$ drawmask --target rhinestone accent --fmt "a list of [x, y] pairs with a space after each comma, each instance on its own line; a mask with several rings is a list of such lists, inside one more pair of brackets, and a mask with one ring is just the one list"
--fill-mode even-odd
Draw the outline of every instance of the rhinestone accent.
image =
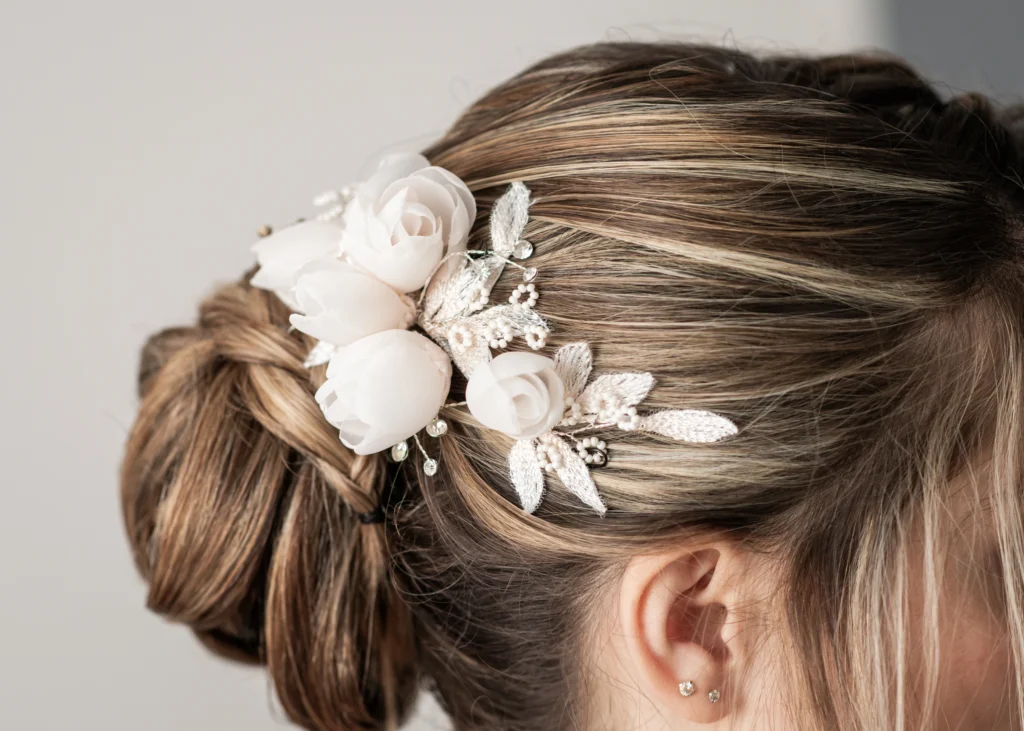
[[693, 682], [689, 680], [679, 684], [679, 691], [681, 695], [685, 697], [689, 697], [693, 695], [695, 691], [695, 686]]
[[527, 259], [533, 254], [533, 245], [527, 240], [523, 239], [516, 244], [512, 252], [513, 256], [519, 259]]
[[391, 456], [394, 461], [399, 462], [403, 461], [408, 457], [409, 451], [409, 447], [407, 441], [403, 441], [391, 447]]
[[523, 281], [528, 283], [533, 281], [536, 277], [538, 273], [537, 268], [533, 267], [528, 268], [524, 269], [522, 279], [523, 277]]
[[424, 473], [429, 476], [433, 476], [437, 473], [438, 469], [438, 464], [437, 460], [433, 459], [428, 459], [424, 461], [423, 467]]
[[443, 420], [439, 418], [435, 418], [426, 428], [427, 434], [432, 437], [437, 438], [448, 432], [448, 424]]
[[719, 690], [715, 689], [710, 691], [708, 695], [709, 701], [712, 703], [716, 703], [720, 698], [720, 694]]

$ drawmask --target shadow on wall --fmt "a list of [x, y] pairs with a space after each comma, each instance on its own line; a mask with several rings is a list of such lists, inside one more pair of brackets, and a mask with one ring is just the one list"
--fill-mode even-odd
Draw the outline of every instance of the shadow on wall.
[[1021, 42], [1021, 35], [1024, 30], [1024, 0], [886, 0], [892, 50], [904, 56], [924, 75], [934, 81], [943, 98], [967, 90], [978, 91], [1005, 103], [1019, 98], [1024, 100], [1024, 46]]

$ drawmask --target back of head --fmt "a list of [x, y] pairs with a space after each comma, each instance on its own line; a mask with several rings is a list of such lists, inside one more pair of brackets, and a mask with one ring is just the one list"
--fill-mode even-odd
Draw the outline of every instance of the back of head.
[[[154, 611], [192, 627], [206, 646], [233, 659], [266, 665], [288, 717], [306, 729], [398, 728], [425, 682], [461, 729], [568, 729], [587, 725], [592, 660], [582, 628], [592, 626], [598, 593], [633, 555], [704, 533], [723, 532], [779, 562], [807, 726], [824, 729], [882, 729], [902, 707], [895, 679], [904, 669], [898, 641], [909, 516], [938, 520], [945, 482], [991, 441], [1003, 472], [996, 492], [1010, 640], [1016, 658], [1024, 661], [1024, 618], [1012, 599], [1024, 586], [1021, 528], [1013, 483], [1021, 456], [1024, 377], [1024, 280], [1019, 251], [1023, 190], [1019, 114], [971, 95], [945, 101], [901, 59], [883, 55], [761, 57], [711, 46], [623, 43], [581, 47], [528, 68], [479, 99], [425, 155], [466, 182], [478, 205], [468, 247], [484, 247], [490, 204], [513, 181], [524, 181], [535, 196], [525, 237], [534, 244], [553, 347], [586, 340], [604, 370], [656, 373], [650, 408], [710, 408], [744, 425], [740, 437], [716, 444], [687, 444], [629, 434], [616, 439], [613, 459], [593, 476], [609, 510], [600, 517], [554, 487], [534, 514], [523, 513], [506, 474], [510, 438], [480, 426], [461, 406], [446, 412], [452, 438], [436, 440], [443, 470], [430, 477], [415, 460], [393, 464], [382, 454], [358, 456], [341, 444], [313, 398], [325, 369], [302, 366], [314, 339], [289, 328], [289, 308], [272, 293], [249, 285], [250, 272], [208, 296], [194, 325], [157, 332], [144, 346], [139, 383], [140, 407], [123, 459], [122, 498], [127, 529]], [[382, 502], [387, 521], [366, 525], [357, 518]], [[507, 294], [517, 283], [506, 273], [495, 290]], [[461, 402], [465, 383], [456, 378], [450, 399]]]

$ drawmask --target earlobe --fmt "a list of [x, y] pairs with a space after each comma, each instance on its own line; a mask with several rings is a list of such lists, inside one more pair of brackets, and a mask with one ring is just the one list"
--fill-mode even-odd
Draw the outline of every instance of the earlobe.
[[647, 697], [662, 707], [666, 718], [697, 724], [711, 723], [728, 715], [736, 700], [727, 691], [727, 681], [735, 660], [733, 650], [727, 643], [733, 630], [728, 623], [735, 607], [735, 594], [728, 579], [738, 568], [739, 555], [733, 545], [717, 544], [694, 550], [681, 550], [634, 558], [625, 570], [620, 591], [620, 619], [628, 650]]

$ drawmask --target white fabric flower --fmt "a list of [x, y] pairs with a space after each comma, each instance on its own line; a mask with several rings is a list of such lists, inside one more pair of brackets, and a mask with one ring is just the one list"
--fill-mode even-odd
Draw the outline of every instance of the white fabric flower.
[[555, 369], [554, 360], [538, 354], [522, 352], [507, 352], [475, 367], [469, 379], [466, 392], [467, 406], [475, 418], [486, 427], [500, 431], [518, 439], [532, 439], [551, 430], [563, 417], [565, 402], [564, 386]]
[[387, 330], [366, 337], [340, 349], [332, 357], [327, 369], [327, 380], [316, 393], [316, 399], [329, 422], [338, 429], [341, 441], [357, 454], [364, 455], [379, 452], [410, 437], [422, 429], [435, 417], [445, 401], [450, 388], [451, 364], [449, 357], [440, 347], [421, 334], [407, 330]]
[[445, 169], [434, 166], [421, 154], [401, 154], [385, 157], [376, 173], [359, 186], [343, 217], [345, 226], [342, 247], [349, 258], [401, 292], [411, 292], [424, 286], [432, 272], [445, 255], [465, 250], [470, 228], [476, 215], [475, 201], [470, 191], [460, 179]]
[[336, 224], [318, 220], [308, 220], [289, 226], [259, 240], [251, 247], [257, 258], [260, 268], [249, 281], [253, 287], [271, 290], [293, 310], [297, 308], [291, 293], [296, 273], [309, 262], [320, 259], [336, 259], [341, 253], [342, 227]]
[[371, 334], [391, 329], [405, 329], [412, 323], [415, 306], [411, 301], [368, 273], [350, 264], [335, 260], [321, 260], [309, 263], [297, 272], [291, 294], [296, 303], [298, 312], [291, 315], [290, 322], [296, 329], [336, 346], [344, 346]]

